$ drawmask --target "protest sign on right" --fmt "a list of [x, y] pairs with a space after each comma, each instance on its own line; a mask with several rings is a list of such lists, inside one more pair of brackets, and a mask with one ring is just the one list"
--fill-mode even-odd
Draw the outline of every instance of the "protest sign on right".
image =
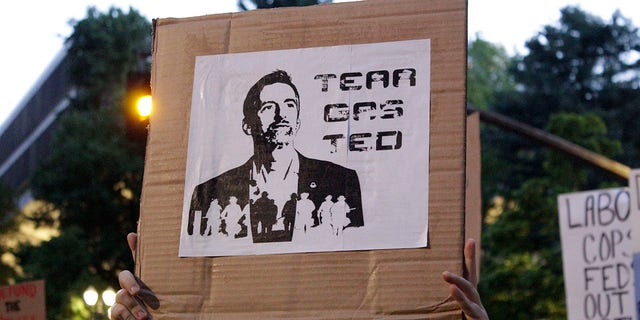
[[561, 234], [564, 277], [568, 319], [636, 319], [634, 289], [634, 277], [631, 266], [632, 248], [629, 191], [625, 188], [606, 189], [558, 195], [559, 222]]
[[[635, 169], [630, 172], [629, 184], [630, 204], [631, 226], [632, 230], [631, 235], [632, 239], [637, 239], [632, 243], [633, 261], [634, 279], [640, 279], [640, 241], [638, 241], [640, 238], [640, 169]], [[640, 319], [640, 285], [639, 281], [635, 281], [635, 294], [636, 316]]]

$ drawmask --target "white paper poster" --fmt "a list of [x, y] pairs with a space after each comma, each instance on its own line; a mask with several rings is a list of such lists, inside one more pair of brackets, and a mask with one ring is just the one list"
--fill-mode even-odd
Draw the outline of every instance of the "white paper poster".
[[636, 319], [636, 309], [634, 295], [634, 278], [631, 264], [632, 256], [631, 226], [629, 193], [627, 188], [606, 189], [558, 195], [559, 222], [561, 234], [563, 263], [568, 319]]
[[631, 171], [629, 181], [629, 190], [631, 206], [630, 205], [631, 215], [632, 235], [632, 239], [635, 239], [632, 246], [633, 254], [633, 265], [635, 284], [634, 282], [635, 291], [636, 313], [636, 317], [640, 320], [640, 281], [636, 280], [640, 278], [640, 169], [635, 169]]
[[180, 256], [213, 256], [427, 247], [428, 221], [430, 81], [430, 40], [419, 40], [205, 56], [196, 58], [189, 134], [180, 248]]

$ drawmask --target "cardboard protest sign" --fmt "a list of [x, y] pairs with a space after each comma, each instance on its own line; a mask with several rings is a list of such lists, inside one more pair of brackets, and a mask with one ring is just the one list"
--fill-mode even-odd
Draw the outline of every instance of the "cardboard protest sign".
[[633, 261], [634, 279], [636, 279], [634, 286], [635, 288], [635, 303], [637, 310], [636, 315], [640, 320], [640, 281], [637, 279], [640, 279], [640, 205], [640, 169], [635, 169], [631, 171], [629, 179], [630, 209], [632, 233], [632, 239], [634, 239], [632, 247], [633, 257]]
[[[479, 172], [468, 173], [465, 165], [480, 159], [466, 159], [467, 135], [478, 134], [466, 129], [466, 0], [371, 0], [358, 2], [263, 10], [175, 19], [155, 19], [151, 84], [155, 111], [151, 116], [141, 201], [136, 273], [159, 297], [158, 309], [151, 310], [155, 319], [405, 319], [410, 318], [459, 319], [462, 313], [441, 276], [444, 270], [462, 274], [467, 205], [477, 203]], [[276, 72], [264, 80], [263, 90], [248, 99], [252, 108], [258, 95], [264, 112], [245, 119], [244, 102], [257, 81]], [[294, 151], [270, 153], [274, 160], [291, 159], [266, 167], [263, 152], [266, 141], [285, 146], [293, 141]], [[258, 178], [282, 173], [285, 192], [279, 193]], [[262, 201], [255, 213], [232, 219], [250, 201]], [[268, 84], [271, 77], [290, 78], [298, 93], [291, 97], [292, 85]], [[221, 216], [233, 196], [236, 205], [225, 213], [225, 223], [209, 224], [209, 217]], [[319, 209], [330, 194], [332, 202], [344, 201], [337, 211]], [[266, 115], [280, 119], [273, 126], [261, 126]], [[285, 206], [293, 193], [297, 207]], [[265, 133], [254, 143], [255, 130]], [[298, 170], [298, 182], [287, 179]], [[343, 183], [324, 183], [335, 179], [341, 175]], [[271, 225], [274, 204], [279, 212]], [[317, 238], [312, 231], [330, 231]], [[311, 174], [302, 172], [302, 168], [315, 167]], [[259, 96], [270, 89], [270, 99]], [[392, 194], [396, 206], [386, 202]]]
[[558, 195], [558, 205], [563, 257], [563, 263], [568, 319], [636, 319], [633, 284], [634, 278], [631, 266], [632, 246], [629, 192], [625, 187], [590, 191]]
[[426, 247], [428, 229], [430, 77], [430, 40], [415, 40], [202, 56], [196, 57], [191, 113], [180, 248], [180, 256], [209, 256]]
[[44, 280], [28, 282], [13, 285], [0, 287], [0, 320], [46, 320], [45, 305], [45, 287]]

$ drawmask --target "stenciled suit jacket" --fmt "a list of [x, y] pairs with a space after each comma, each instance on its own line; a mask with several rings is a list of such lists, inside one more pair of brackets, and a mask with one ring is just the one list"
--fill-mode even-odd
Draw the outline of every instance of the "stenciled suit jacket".
[[[351, 220], [347, 227], [360, 227], [364, 225], [360, 185], [357, 173], [353, 170], [327, 161], [308, 158], [297, 152], [299, 159], [298, 195], [304, 192], [309, 194], [308, 198], [314, 203], [317, 211], [327, 195], [331, 195], [335, 202], [340, 195], [344, 196], [351, 210], [346, 216]], [[217, 199], [223, 208], [228, 204], [230, 196], [235, 196], [239, 205], [243, 208], [249, 203], [249, 188], [251, 183], [250, 179], [253, 162], [253, 157], [242, 165], [221, 174], [196, 186], [192, 194], [189, 212], [189, 219], [187, 229], [189, 235], [193, 234], [194, 228], [193, 223], [197, 211], [204, 215], [208, 210], [213, 199]]]

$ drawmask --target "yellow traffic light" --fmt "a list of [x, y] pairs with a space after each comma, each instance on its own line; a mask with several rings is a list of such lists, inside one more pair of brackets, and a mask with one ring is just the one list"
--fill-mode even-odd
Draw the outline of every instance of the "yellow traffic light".
[[138, 113], [141, 118], [144, 118], [149, 117], [152, 111], [152, 98], [149, 94], [139, 98], [137, 102], [137, 107]]

